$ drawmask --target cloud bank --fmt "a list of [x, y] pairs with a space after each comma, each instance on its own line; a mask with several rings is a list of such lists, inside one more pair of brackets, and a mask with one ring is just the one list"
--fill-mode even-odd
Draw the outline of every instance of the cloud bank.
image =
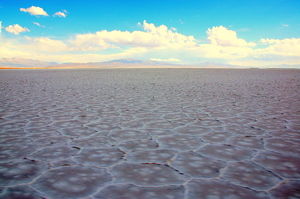
[[[30, 59], [32, 56], [43, 61], [68, 62], [93, 62], [108, 61], [114, 59], [132, 58], [139, 59], [159, 61], [180, 62], [183, 64], [191, 64], [209, 61], [214, 61], [219, 63], [246, 66], [265, 66], [275, 64], [296, 64], [300, 63], [300, 38], [275, 39], [263, 38], [258, 41], [247, 41], [238, 37], [238, 33], [223, 26], [217, 26], [208, 28], [206, 32], [207, 36], [205, 40], [198, 40], [194, 35], [185, 35], [177, 32], [177, 29], [163, 25], [156, 26], [155, 24], [144, 21], [137, 24], [140, 29], [131, 32], [127, 31], [114, 30], [110, 31], [104, 30], [100, 30], [93, 33], [79, 34], [72, 35], [66, 39], [57, 39], [46, 37], [30, 37], [26, 36], [21, 39], [7, 39], [0, 48], [0, 53], [2, 57], [17, 56]], [[8, 32], [15, 34], [30, 31], [16, 24], [6, 28]], [[40, 25], [38, 22], [34, 24]]]

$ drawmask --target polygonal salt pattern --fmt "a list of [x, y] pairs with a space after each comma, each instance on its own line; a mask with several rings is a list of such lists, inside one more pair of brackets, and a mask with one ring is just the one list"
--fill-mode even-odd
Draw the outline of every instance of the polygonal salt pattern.
[[115, 121], [111, 123], [109, 122], [100, 122], [90, 123], [84, 126], [86, 126], [86, 127], [94, 129], [100, 132], [109, 132], [111, 131], [120, 129], [120, 127], [119, 127], [114, 123], [117, 121]]
[[283, 199], [281, 198], [295, 199], [300, 198], [300, 181], [292, 180], [290, 181], [282, 182], [280, 185], [270, 190], [270, 193], [274, 199]]
[[198, 152], [208, 157], [211, 157], [226, 161], [239, 161], [247, 159], [251, 159], [255, 154], [256, 153], [252, 150], [225, 144], [208, 144], [210, 145], [206, 145], [198, 149], [197, 152]]
[[182, 126], [184, 124], [173, 122], [170, 120], [159, 120], [155, 121], [149, 122], [144, 125], [146, 129], [147, 128], [166, 129], [174, 129], [174, 128]]
[[220, 118], [220, 121], [223, 123], [234, 125], [238, 125], [241, 124], [245, 125], [249, 125], [251, 126], [255, 121], [256, 120], [248, 117], [243, 118], [241, 117], [227, 117], [225, 118]]
[[281, 176], [281, 177], [294, 179], [296, 178], [300, 178], [300, 159], [299, 157], [282, 154], [269, 151], [262, 151], [252, 160], [255, 162], [261, 165], [271, 171]]
[[1, 123], [0, 125], [0, 129], [12, 130], [16, 130], [22, 128], [24, 128], [26, 126], [27, 122], [19, 121], [15, 121], [11, 122], [12, 121], [5, 123]]
[[78, 112], [80, 113], [73, 114], [71, 115], [75, 118], [74, 119], [81, 121], [82, 123], [83, 121], [87, 123], [94, 122], [98, 121], [99, 119], [99, 117], [93, 115], [89, 115], [89, 112]]
[[17, 161], [12, 162], [0, 163], [0, 186], [4, 187], [7, 186], [11, 186], [23, 184], [31, 182], [32, 180], [40, 175], [48, 169], [49, 169], [49, 165], [45, 163], [23, 159], [24, 160]]
[[176, 119], [182, 120], [180, 119], [186, 119], [187, 117], [186, 115], [181, 113], [182, 112], [178, 112], [176, 113], [168, 113], [163, 115], [162, 117], [163, 119], [172, 120], [172, 121]]
[[44, 161], [54, 161], [68, 158], [78, 153], [78, 148], [76, 148], [69, 146], [59, 146], [55, 147], [46, 147], [41, 149], [27, 157], [30, 159]]
[[82, 147], [99, 147], [99, 148], [115, 146], [117, 143], [117, 141], [109, 137], [105, 136], [99, 136], [96, 134], [89, 137], [81, 138], [71, 141], [69, 144], [73, 146]]
[[238, 135], [251, 136], [261, 136], [265, 134], [265, 131], [264, 131], [260, 129], [252, 127], [254, 126], [246, 127], [248, 126], [232, 125], [228, 125], [225, 127], [225, 131], [230, 133]]
[[118, 125], [121, 127], [126, 128], [142, 128], [145, 122], [144, 122], [141, 120], [134, 120], [130, 121], [124, 122]]
[[36, 191], [28, 186], [19, 186], [15, 187], [11, 187], [6, 189], [3, 195], [0, 195], [1, 198], [8, 199], [44, 199], [45, 197], [40, 193]]
[[76, 165], [77, 166], [69, 166], [57, 168], [50, 170], [46, 173], [37, 179], [31, 186], [38, 191], [50, 198], [71, 198], [69, 199], [86, 197], [97, 191], [98, 188], [108, 183], [112, 180], [111, 176], [107, 173], [106, 173], [105, 169], [101, 169], [93, 167], [80, 166]]
[[6, 130], [2, 129], [2, 131], [0, 130], [1, 131], [0, 135], [0, 139], [7, 139], [14, 138], [18, 138], [26, 136], [26, 135], [23, 129], [15, 130]]
[[269, 120], [271, 121], [265, 120], [260, 121], [262, 120], [257, 121], [255, 124], [252, 125], [256, 128], [262, 129], [265, 130], [276, 130], [285, 129], [287, 125], [283, 122], [279, 122], [281, 123], [276, 122], [276, 120], [272, 119]]
[[56, 129], [52, 127], [43, 127], [39, 128], [27, 128], [25, 129], [26, 135], [26, 137], [31, 139], [34, 140], [45, 138], [61, 136], [61, 133], [58, 132], [57, 129]]
[[65, 159], [61, 159], [55, 160], [51, 162], [50, 163], [50, 164], [52, 168], [66, 166], [70, 166], [78, 164], [78, 163], [75, 162], [72, 158], [73, 156]]
[[184, 198], [184, 190], [183, 186], [174, 186], [176, 185], [157, 187], [141, 187], [131, 184], [127, 184], [129, 185], [111, 185], [103, 189], [98, 193], [94, 195], [93, 199], [145, 199], [149, 198], [172, 199], [180, 199]]
[[191, 123], [191, 125], [205, 127], [215, 127], [222, 126], [222, 123], [218, 120], [214, 119], [206, 118], [204, 119], [199, 119], [196, 121]]
[[56, 136], [55, 137], [49, 136], [50, 137], [45, 137], [38, 139], [34, 140], [34, 142], [33, 143], [40, 146], [47, 147], [54, 146], [58, 146], [65, 145], [72, 140], [70, 137]]
[[1, 144], [0, 149], [0, 162], [3, 162], [14, 161], [18, 159], [22, 159], [23, 158], [37, 150], [37, 145], [29, 144], [19, 144], [13, 143], [11, 144]]
[[116, 140], [121, 141], [127, 140], [131, 140], [147, 138], [149, 135], [147, 133], [138, 131], [139, 130], [127, 129], [123, 129], [121, 130], [117, 130], [110, 133], [109, 136]]
[[89, 149], [84, 149], [78, 154], [73, 157], [74, 161], [80, 164], [91, 166], [102, 167], [108, 167], [117, 163], [121, 161], [123, 157], [124, 153], [119, 150], [115, 148], [99, 148], [93, 149], [87, 148]]
[[135, 115], [136, 118], [142, 118], [146, 119], [146, 118], [151, 120], [156, 119], [158, 119], [162, 117], [163, 115], [162, 113], [152, 112], [147, 112], [143, 113], [140, 113]]
[[226, 169], [222, 175], [222, 179], [230, 180], [232, 183], [251, 188], [257, 190], [266, 190], [271, 188], [277, 184], [281, 181], [281, 179], [273, 173], [249, 161], [245, 161], [241, 162], [237, 162], [229, 163], [229, 165]]
[[70, 120], [68, 119], [64, 121], [60, 121], [52, 123], [51, 126], [52, 126], [59, 129], [64, 128], [75, 128], [83, 126], [86, 123], [76, 120]]
[[289, 139], [295, 140], [293, 139], [300, 140], [300, 135], [299, 131], [289, 130], [281, 130], [279, 131], [275, 131], [269, 132], [269, 135], [273, 136], [271, 137], [275, 137]]
[[210, 132], [212, 133], [208, 133], [200, 136], [202, 140], [206, 141], [204, 142], [213, 143], [225, 143], [229, 138], [231, 134], [226, 132]]
[[281, 153], [283, 153], [298, 156], [299, 158], [300, 154], [300, 140], [291, 140], [276, 138], [272, 138], [268, 139], [265, 139], [265, 148], [269, 150]]
[[261, 138], [258, 138], [254, 136], [238, 136], [229, 139], [228, 143], [233, 145], [236, 146], [244, 147], [252, 149], [263, 149], [263, 142]]
[[0, 172], [7, 177], [1, 177], [0, 198], [50, 198], [83, 198], [87, 199], [106, 198], [257, 198], [299, 198], [299, 108], [299, 71], [287, 69], [283, 70], [229, 70], [177, 69], [136, 69], [116, 70], [86, 69], [84, 70], [1, 70], [0, 77], [1, 102], [0, 117]]
[[86, 127], [78, 127], [76, 128], [64, 128], [59, 130], [63, 135], [73, 137], [86, 137], [91, 136], [91, 135], [96, 133], [98, 131], [91, 129], [90, 129]]
[[220, 169], [225, 167], [226, 166], [226, 162], [205, 157], [197, 153], [193, 152], [187, 152], [185, 153], [180, 153], [180, 154], [176, 156], [175, 160], [171, 162], [172, 167], [173, 167], [179, 170], [183, 173], [195, 178], [211, 178], [216, 177], [219, 175]]
[[216, 198], [233, 199], [246, 198], [269, 199], [269, 197], [263, 192], [256, 191], [240, 186], [234, 185], [230, 183], [217, 180], [206, 180], [203, 179], [199, 180], [194, 180], [190, 181], [187, 185], [188, 191], [188, 198], [192, 199], [197, 198], [203, 198], [212, 199]]
[[25, 145], [25, 143], [27, 144], [32, 142], [32, 139], [25, 137], [17, 137], [13, 138], [3, 139], [0, 140], [0, 144], [16, 144], [16, 145], [21, 142], [23, 142]]
[[150, 163], [158, 163], [165, 164], [173, 158], [177, 152], [177, 151], [172, 150], [168, 149], [156, 149], [158, 150], [153, 150], [137, 151], [126, 154], [126, 159], [130, 161], [131, 162]]
[[174, 129], [176, 130], [173, 131], [183, 135], [200, 136], [200, 135], [205, 134], [211, 132], [212, 132], [212, 130], [208, 128], [195, 126], [189, 125], [187, 125], [185, 126]]
[[27, 123], [26, 128], [32, 128], [39, 127], [50, 126], [50, 125], [53, 121], [52, 122], [50, 117], [37, 117], [39, 118], [31, 119], [30, 118], [30, 122]]
[[146, 139], [142, 140], [136, 140], [123, 142], [117, 146], [120, 148], [124, 151], [137, 151], [141, 150], [154, 149], [158, 148], [158, 145], [154, 140], [150, 139]]
[[169, 135], [176, 134], [172, 131], [167, 129], [140, 129], [141, 132], [143, 132], [147, 133], [152, 136], [160, 136]]
[[182, 135], [173, 135], [169, 136], [162, 136], [157, 138], [158, 144], [159, 142], [160, 147], [168, 149], [172, 149], [184, 151], [187, 150], [192, 150], [196, 149], [205, 144], [200, 138], [194, 136]]
[[131, 183], [144, 186], [153, 186], [172, 185], [176, 185], [184, 183], [188, 178], [188, 177], [165, 165], [155, 164], [151, 164], [128, 163], [126, 162], [121, 164], [117, 165], [112, 168], [110, 173], [116, 178], [115, 181], [117, 183]]

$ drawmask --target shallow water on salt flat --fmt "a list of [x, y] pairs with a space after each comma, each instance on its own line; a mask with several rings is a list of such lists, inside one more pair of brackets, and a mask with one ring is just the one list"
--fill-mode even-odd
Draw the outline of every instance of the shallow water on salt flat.
[[277, 198], [300, 197], [300, 160], [299, 156], [300, 134], [300, 70], [294, 70], [171, 69], [119, 69], [107, 70], [88, 69], [84, 70], [0, 70], [0, 198], [87, 198], [92, 199], [105, 198]]

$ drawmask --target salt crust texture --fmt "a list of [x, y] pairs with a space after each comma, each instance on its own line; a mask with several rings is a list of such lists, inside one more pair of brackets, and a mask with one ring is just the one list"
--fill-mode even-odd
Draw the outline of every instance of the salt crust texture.
[[231, 199], [244, 198], [268, 198], [272, 199], [293, 198], [300, 198], [300, 70], [292, 70], [168, 69], [130, 69], [94, 70], [0, 70], [0, 77], [0, 198], [15, 199], [23, 198], [30, 199], [56, 199], [60, 198], [109, 199], [157, 198], [170, 199], [227, 198]]

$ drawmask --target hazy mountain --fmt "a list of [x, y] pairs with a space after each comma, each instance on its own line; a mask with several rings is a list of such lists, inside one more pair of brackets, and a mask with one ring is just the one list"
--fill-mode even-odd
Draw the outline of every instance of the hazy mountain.
[[36, 60], [27, 59], [17, 58], [4, 58], [0, 59], [0, 68], [43, 68], [52, 66], [57, 64], [58, 63], [52, 62], [47, 62]]
[[172, 67], [178, 67], [182, 65], [180, 65], [172, 64], [167, 62], [163, 62], [147, 60], [126, 59], [125, 59], [120, 59], [116, 60], [113, 60], [105, 62], [100, 62], [80, 63], [69, 63], [59, 64], [49, 67], [52, 68], [136, 68], [155, 67]]
[[246, 68], [248, 67], [243, 67], [236, 65], [224, 64], [212, 62], [204, 62], [202, 63], [194, 64], [193, 66], [199, 67], [203, 68], [201, 67], [210, 68]]
[[279, 65], [273, 65], [261, 67], [243, 67], [235, 65], [223, 64], [212, 62], [207, 62], [190, 65], [183, 65], [160, 61], [144, 60], [130, 59], [132, 58], [126, 59], [121, 59], [113, 60], [105, 62], [100, 62], [78, 63], [68, 63], [58, 64], [54, 62], [47, 62], [36, 60], [17, 58], [2, 58], [0, 61], [0, 68], [37, 68], [52, 69], [56, 69], [61, 68], [61, 69], [84, 68], [170, 68], [228, 68], [275, 68], [273, 69], [280, 68], [300, 68], [300, 65], [285, 65], [287, 64]]

